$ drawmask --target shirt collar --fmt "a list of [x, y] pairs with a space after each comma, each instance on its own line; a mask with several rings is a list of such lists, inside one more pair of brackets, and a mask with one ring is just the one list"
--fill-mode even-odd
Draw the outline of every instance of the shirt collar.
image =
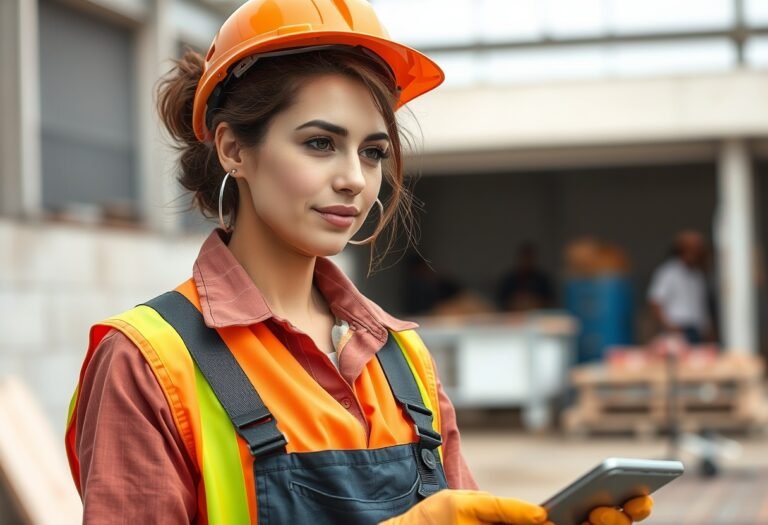
[[[193, 267], [193, 276], [198, 292], [206, 325], [212, 328], [220, 328], [230, 326], [245, 326], [264, 321], [274, 316], [261, 292], [227, 246], [228, 235], [218, 227], [208, 237], [203, 244]], [[386, 329], [397, 331], [412, 329], [418, 326], [414, 323], [400, 320], [390, 315], [363, 295], [335, 264], [326, 258], [318, 257], [315, 264], [314, 282], [327, 301], [332, 312], [336, 317], [364, 328], [381, 340], [386, 339]]]

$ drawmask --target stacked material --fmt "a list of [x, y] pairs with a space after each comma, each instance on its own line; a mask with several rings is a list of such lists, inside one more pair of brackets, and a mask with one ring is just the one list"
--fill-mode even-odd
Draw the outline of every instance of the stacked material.
[[765, 399], [763, 376], [764, 363], [759, 357], [734, 353], [721, 355], [714, 349], [693, 347], [673, 360], [668, 356], [661, 356], [646, 348], [625, 348], [613, 352], [607, 362], [576, 367], [571, 371], [570, 381], [577, 394], [576, 404], [563, 413], [563, 427], [568, 434], [587, 434], [593, 432], [633, 432], [638, 435], [645, 436], [669, 429], [671, 419], [681, 431], [722, 430], [744, 432], [764, 432], [768, 427], [768, 404]]

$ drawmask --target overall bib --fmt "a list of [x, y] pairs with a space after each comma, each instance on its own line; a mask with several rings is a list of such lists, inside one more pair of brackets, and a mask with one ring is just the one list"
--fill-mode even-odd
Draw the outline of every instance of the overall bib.
[[448, 486], [437, 451], [442, 437], [432, 429], [432, 413], [424, 404], [416, 382], [403, 354], [391, 334], [377, 356], [395, 399], [414, 425], [419, 440], [415, 443], [370, 449], [286, 453], [287, 440], [278, 427], [277, 422], [216, 330], [206, 326], [200, 312], [186, 297], [174, 290], [145, 303], [177, 331], [238, 433], [247, 444], [253, 458], [258, 523], [262, 525], [277, 524], [375, 524], [404, 512], [426, 497]]

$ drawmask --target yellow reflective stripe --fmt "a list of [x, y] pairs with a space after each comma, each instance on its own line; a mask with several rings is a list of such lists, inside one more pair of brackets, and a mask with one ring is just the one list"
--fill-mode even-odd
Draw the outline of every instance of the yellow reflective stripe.
[[240, 457], [236, 432], [232, 423], [209, 384], [196, 365], [195, 367], [196, 388], [200, 412], [202, 434], [203, 478], [205, 488], [208, 519], [209, 525], [245, 524], [250, 523], [248, 500], [246, 492], [243, 468]]
[[193, 368], [192, 359], [180, 337], [156, 311], [146, 306], [141, 305], [101, 323], [115, 327], [125, 335], [137, 346], [152, 369], [163, 391], [180, 434], [190, 454], [200, 462], [200, 456], [196, 453], [192, 419], [194, 411], [185, 405], [195, 401], [184, 398], [191, 395], [193, 384], [192, 372]]
[[[408, 365], [417, 384], [420, 394], [425, 405], [433, 414], [433, 421], [432, 425], [434, 431], [440, 433], [440, 420], [439, 407], [435, 408], [430, 395], [422, 380], [418, 371], [411, 359], [409, 352], [405, 350], [403, 342], [400, 337], [406, 335], [403, 333], [393, 333], [396, 341]], [[442, 446], [437, 448], [442, 460]], [[431, 362], [423, 364], [431, 367]], [[413, 348], [415, 345], [409, 344], [409, 348]]]
[[426, 407], [434, 414], [435, 410], [430, 399], [428, 392], [423, 383], [408, 353], [403, 348], [401, 342], [396, 340], [407, 362], [418, 387], [422, 399]]
[[79, 383], [75, 389], [69, 404], [67, 416], [67, 428], [72, 424], [72, 418], [75, 408], [77, 404], [79, 393]]
[[[181, 337], [156, 311], [146, 306], [139, 306], [119, 316], [119, 320], [131, 326], [123, 327], [123, 331], [131, 337], [130, 331], [137, 331], [151, 348], [142, 351], [164, 389], [178, 425], [196, 425], [201, 435], [196, 443], [198, 460], [203, 479], [209, 525], [218, 525], [236, 523], [250, 523], [248, 499], [245, 489], [244, 473], [238, 448], [237, 437], [232, 423], [205, 378], [194, 363]], [[190, 421], [184, 414], [190, 414], [177, 391], [176, 381], [181, 381], [194, 369], [194, 381], [195, 399], [186, 399], [186, 403], [197, 403], [199, 412], [199, 422]], [[132, 340], [141, 347], [141, 343], [135, 335]]]

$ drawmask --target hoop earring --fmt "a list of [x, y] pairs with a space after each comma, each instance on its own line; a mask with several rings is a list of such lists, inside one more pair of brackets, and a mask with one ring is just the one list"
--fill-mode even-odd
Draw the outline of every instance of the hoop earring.
[[[365, 239], [359, 241], [351, 240], [351, 238], [348, 242], [349, 244], [358, 245], [363, 245], [368, 244], [373, 241], [376, 236], [376, 232], [379, 227], [378, 225], [375, 231], [374, 229], [374, 234]], [[379, 226], [383, 219], [384, 211], [384, 207], [381, 201], [377, 198], [374, 203], [378, 205], [380, 214], [379, 221]]]
[[230, 232], [233, 228], [231, 221], [231, 216], [229, 223], [225, 224], [223, 214], [223, 199], [226, 183], [229, 177], [234, 175], [237, 171], [237, 169], [233, 169], [226, 173], [226, 174], [222, 181], [219, 193], [218, 203], [218, 207], [219, 223], [221, 228], [226, 232]]

